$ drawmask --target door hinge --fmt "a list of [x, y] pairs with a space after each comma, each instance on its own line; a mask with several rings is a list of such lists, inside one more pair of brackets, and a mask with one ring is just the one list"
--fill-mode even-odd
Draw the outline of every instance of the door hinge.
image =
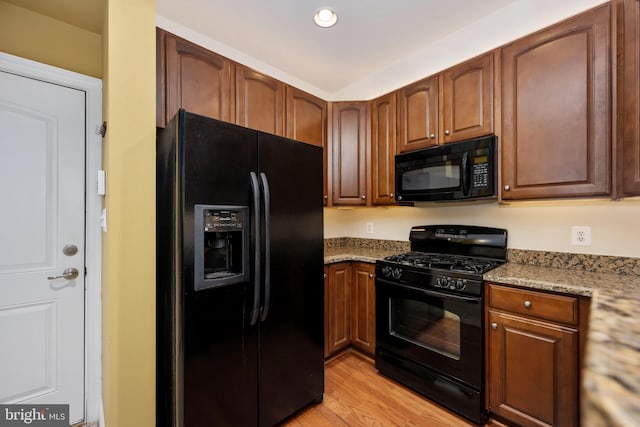
[[96, 126], [96, 127], [95, 131], [96, 135], [100, 135], [104, 138], [106, 134], [107, 128], [107, 122], [105, 121], [104, 120], [101, 126]]

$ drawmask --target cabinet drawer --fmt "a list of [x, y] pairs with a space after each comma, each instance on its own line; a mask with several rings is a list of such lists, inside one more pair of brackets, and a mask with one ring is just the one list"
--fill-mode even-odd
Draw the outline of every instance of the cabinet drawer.
[[530, 316], [551, 321], [574, 325], [578, 324], [578, 302], [577, 298], [518, 289], [495, 285], [490, 284], [488, 302], [491, 307], [502, 310], [527, 316]]

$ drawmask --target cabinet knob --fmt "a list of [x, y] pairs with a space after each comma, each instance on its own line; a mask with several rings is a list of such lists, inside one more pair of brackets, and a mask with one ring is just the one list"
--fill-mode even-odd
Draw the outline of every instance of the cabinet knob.
[[498, 324], [496, 323], [491, 323], [491, 328], [495, 330], [498, 328]]
[[450, 131], [449, 130], [445, 130], [444, 134], [445, 132], [445, 135], [449, 135], [450, 133]]
[[361, 195], [361, 199], [364, 200], [366, 199], [366, 196], [365, 195]]
[[370, 279], [373, 279], [374, 275], [370, 273], [369, 276]]
[[327, 197], [329, 196], [325, 195], [323, 196], [324, 200], [327, 200], [329, 198]]
[[394, 196], [393, 192], [392, 194], [391, 192], [389, 195], [390, 198], [393, 198]]
[[431, 133], [429, 136], [429, 138], [433, 139], [434, 137], [435, 139], [435, 134]]
[[524, 307], [529, 308], [533, 307], [532, 306], [532, 305], [531, 301], [528, 301], [528, 300], [524, 302]]
[[325, 279], [327, 278], [327, 274], [325, 272], [323, 275], [324, 280]]
[[510, 190], [510, 186], [509, 185], [505, 185], [504, 188], [505, 191], [509, 191]]

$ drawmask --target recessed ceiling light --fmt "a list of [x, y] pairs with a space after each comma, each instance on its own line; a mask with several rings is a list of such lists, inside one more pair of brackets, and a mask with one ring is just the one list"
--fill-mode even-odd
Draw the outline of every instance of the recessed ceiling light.
[[319, 26], [325, 28], [331, 27], [336, 24], [337, 20], [337, 16], [335, 12], [331, 9], [326, 7], [317, 10], [314, 15], [314, 22]]

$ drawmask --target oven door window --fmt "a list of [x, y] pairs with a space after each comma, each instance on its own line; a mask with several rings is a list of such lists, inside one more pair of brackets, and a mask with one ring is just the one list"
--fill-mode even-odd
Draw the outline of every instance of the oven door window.
[[461, 322], [460, 316], [446, 309], [441, 299], [418, 300], [392, 297], [388, 299], [389, 305], [389, 333], [397, 338], [438, 353], [448, 358], [455, 360], [460, 360]]

